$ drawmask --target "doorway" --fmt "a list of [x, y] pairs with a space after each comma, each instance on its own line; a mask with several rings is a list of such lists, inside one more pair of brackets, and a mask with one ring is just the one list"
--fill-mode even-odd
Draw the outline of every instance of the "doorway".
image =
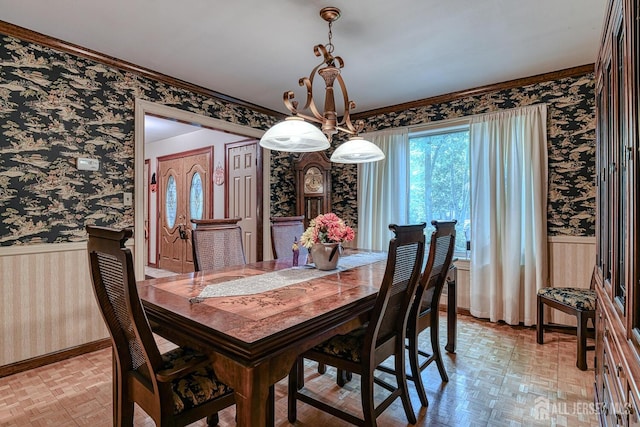
[[[145, 223], [144, 180], [145, 138], [144, 120], [146, 115], [158, 116], [183, 123], [191, 124], [200, 129], [208, 129], [215, 135], [227, 137], [227, 142], [237, 142], [248, 138], [259, 139], [264, 131], [203, 116], [166, 106], [137, 99], [135, 111], [135, 147], [134, 238], [135, 269], [138, 277], [144, 277], [145, 265], [145, 240], [144, 227]], [[269, 182], [263, 179], [263, 173], [269, 171], [269, 153], [257, 147], [255, 158], [256, 164], [256, 216], [255, 250], [257, 260], [262, 260], [264, 251], [270, 244], [268, 236], [263, 237], [265, 226], [265, 219], [261, 212], [269, 212], [270, 208], [269, 198], [264, 198], [263, 193], [269, 191]], [[212, 211], [214, 218], [221, 218], [226, 215], [225, 208], [229, 203], [223, 199], [217, 204], [213, 195], [214, 207]], [[150, 222], [156, 217], [157, 211], [152, 200], [149, 200]], [[220, 154], [214, 154], [214, 158], [221, 159], [225, 157], [223, 142]], [[224, 192], [224, 186], [215, 186], [214, 193]], [[156, 169], [152, 162], [150, 169], [152, 173]], [[157, 197], [157, 193], [153, 195], [149, 193], [151, 199]], [[148, 260], [152, 264], [158, 261]], [[152, 257], [154, 251], [149, 251]], [[154, 228], [150, 223], [150, 228]]]

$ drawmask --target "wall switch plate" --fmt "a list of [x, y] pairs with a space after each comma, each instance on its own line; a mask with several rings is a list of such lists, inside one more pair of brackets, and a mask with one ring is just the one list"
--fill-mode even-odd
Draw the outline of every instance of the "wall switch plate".
[[124, 192], [123, 195], [123, 205], [126, 206], [132, 206], [132, 193], [130, 192]]
[[82, 158], [77, 158], [76, 163], [77, 169], [80, 170], [84, 170], [95, 171], [99, 170], [100, 163], [98, 159]]

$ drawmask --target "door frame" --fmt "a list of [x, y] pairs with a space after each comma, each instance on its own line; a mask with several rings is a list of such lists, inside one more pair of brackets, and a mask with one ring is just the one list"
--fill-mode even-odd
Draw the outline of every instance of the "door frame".
[[[201, 125], [222, 131], [226, 131], [245, 136], [260, 139], [266, 131], [232, 123], [219, 119], [204, 116], [191, 112], [137, 98], [136, 97], [134, 116], [134, 263], [136, 277], [144, 278], [144, 253], [145, 247], [144, 230], [144, 119], [146, 114], [158, 115]], [[264, 246], [270, 244], [269, 236], [264, 236], [263, 230], [268, 228], [268, 224], [264, 224], [270, 217], [263, 212], [270, 212], [270, 197], [263, 197], [263, 193], [269, 195], [270, 152], [259, 147], [257, 154], [258, 165], [257, 170], [257, 195], [258, 239], [262, 239], [262, 244], [257, 243], [258, 259], [262, 259], [262, 253], [267, 253]], [[262, 178], [266, 175], [267, 179]]]

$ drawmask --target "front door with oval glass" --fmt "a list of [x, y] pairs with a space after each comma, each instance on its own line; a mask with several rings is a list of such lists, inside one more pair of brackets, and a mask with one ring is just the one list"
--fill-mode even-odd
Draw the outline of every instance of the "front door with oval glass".
[[210, 217], [211, 208], [211, 175], [212, 153], [210, 149], [194, 152], [184, 153], [158, 158], [159, 181], [158, 220], [159, 227], [158, 258], [158, 268], [178, 272], [189, 272], [194, 271], [192, 250], [191, 231], [191, 219], [201, 219]]

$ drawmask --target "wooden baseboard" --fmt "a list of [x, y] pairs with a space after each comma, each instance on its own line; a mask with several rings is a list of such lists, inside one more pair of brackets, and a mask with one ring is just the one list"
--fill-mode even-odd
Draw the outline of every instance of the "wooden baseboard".
[[37, 357], [14, 363], [8, 365], [0, 366], [0, 378], [4, 377], [53, 363], [94, 351], [110, 347], [111, 345], [111, 341], [108, 337], [101, 340], [95, 341], [82, 345]]
[[[456, 312], [457, 314], [471, 316], [470, 310], [468, 309], [457, 307]], [[439, 310], [446, 313], [447, 311], [447, 305], [443, 303], [442, 303], [440, 304], [439, 305]]]

